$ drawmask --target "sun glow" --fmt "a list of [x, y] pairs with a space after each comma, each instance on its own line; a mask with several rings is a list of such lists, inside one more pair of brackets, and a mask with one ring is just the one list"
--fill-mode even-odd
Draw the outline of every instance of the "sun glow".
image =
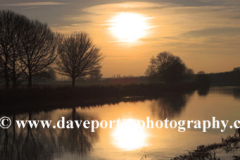
[[143, 128], [139, 125], [137, 121], [133, 119], [124, 119], [114, 131], [112, 135], [114, 140], [115, 141], [113, 141], [116, 146], [125, 150], [132, 150], [141, 148], [145, 146], [146, 146], [146, 134]]
[[132, 13], [121, 13], [117, 15], [110, 21], [109, 20], [111, 27], [108, 29], [112, 31], [113, 35], [117, 37], [120, 41], [125, 42], [130, 42], [128, 43], [134, 42], [143, 37], [146, 35], [148, 27], [146, 20], [147, 18], [141, 15], [142, 14]]

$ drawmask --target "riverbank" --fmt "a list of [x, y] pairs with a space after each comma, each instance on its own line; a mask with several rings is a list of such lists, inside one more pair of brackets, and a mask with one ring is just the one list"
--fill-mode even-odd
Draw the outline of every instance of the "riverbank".
[[[44, 88], [25, 89], [11, 90], [0, 90], [0, 111], [3, 113], [10, 113], [20, 111], [22, 112], [33, 111], [50, 110], [58, 108], [70, 108], [79, 106], [84, 107], [98, 105], [116, 103], [120, 101], [127, 100], [131, 101], [133, 99], [143, 99], [155, 97], [158, 97], [162, 95], [177, 93], [183, 93], [193, 91], [200, 87], [193, 83], [180, 83], [178, 84], [141, 84], [123, 85], [101, 86], [92, 86], [80, 87], [72, 88], [68, 87], [50, 88], [52, 87]], [[133, 97], [130, 99], [127, 97]]]

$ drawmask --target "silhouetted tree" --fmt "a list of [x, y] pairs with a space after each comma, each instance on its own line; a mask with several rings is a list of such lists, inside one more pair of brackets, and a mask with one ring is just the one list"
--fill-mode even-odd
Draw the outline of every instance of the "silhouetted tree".
[[150, 60], [150, 64], [147, 69], [145, 73], [146, 76], [151, 77], [155, 75], [156, 75], [157, 71], [157, 66], [155, 65], [156, 61], [155, 57], [152, 57]]
[[91, 82], [97, 82], [102, 78], [102, 74], [101, 73], [100, 68], [96, 68], [98, 69], [94, 70], [90, 73], [89, 80]]
[[15, 88], [17, 84], [17, 79], [21, 76], [23, 72], [23, 68], [21, 63], [19, 63], [19, 58], [20, 52], [22, 48], [21, 42], [23, 34], [26, 30], [26, 25], [30, 22], [25, 16], [17, 14], [11, 11], [0, 11], [0, 69], [4, 74], [6, 88], [9, 88], [9, 84], [11, 79], [13, 83], [13, 88]]
[[146, 75], [149, 76], [162, 77], [165, 82], [175, 83], [183, 79], [185, 74], [186, 74], [186, 69], [187, 69], [185, 65], [179, 57], [175, 56], [168, 52], [161, 52], [163, 53], [159, 53], [155, 59], [154, 57], [150, 60], [150, 64], [146, 72]]
[[[0, 66], [0, 83], [3, 83], [4, 81], [4, 71]], [[1, 64], [0, 63], [0, 65], [1, 65]]]
[[149, 77], [150, 82], [158, 82], [160, 78], [159, 75], [158, 73], [157, 75], [157, 69], [156, 65], [152, 65], [155, 64], [155, 59], [153, 56], [150, 60], [150, 64], [147, 69], [145, 73], [146, 76]]
[[232, 70], [235, 72], [239, 72], [240, 71], [240, 67], [237, 67]]
[[205, 74], [205, 72], [204, 71], [200, 71], [196, 74]]
[[59, 58], [57, 62], [58, 70], [60, 74], [70, 77], [72, 80], [72, 85], [74, 88], [76, 78], [84, 76], [89, 75], [92, 71], [100, 68], [100, 64], [99, 63], [102, 58], [103, 58], [99, 48], [95, 47], [92, 42], [92, 39], [85, 33], [74, 33], [67, 37], [63, 37], [62, 41], [59, 46], [58, 48], [58, 52]]
[[189, 75], [193, 75], [194, 73], [195, 72], [191, 69], [190, 68], [186, 69], [186, 74]]
[[22, 38], [22, 42], [21, 44], [23, 48], [20, 58], [21, 62], [25, 69], [24, 72], [26, 75], [28, 79], [28, 86], [31, 87], [32, 85], [32, 78], [38, 74], [40, 72], [41, 72], [47, 67], [53, 63], [56, 57], [55, 53], [57, 46], [57, 40], [56, 36], [51, 30], [48, 26], [47, 24], [44, 24], [36, 20], [35, 20], [33, 21], [32, 21], [28, 24], [26, 32], [24, 33], [24, 37]]
[[17, 80], [24, 72], [28, 79], [28, 86], [31, 87], [32, 85], [32, 77], [41, 72], [53, 62], [55, 58], [55, 51], [57, 43], [54, 33], [50, 29], [47, 24], [44, 24], [36, 20], [30, 20], [24, 16], [15, 13], [11, 11], [0, 11], [0, 70], [3, 70], [6, 86], [6, 88], [9, 88], [10, 79], [13, 83], [13, 88], [15, 88], [17, 84]]
[[200, 86], [201, 84], [201, 87], [209, 87], [210, 85], [210, 80], [208, 75], [204, 74], [200, 74], [198, 75], [197, 76], [197, 82]]
[[187, 67], [185, 74], [185, 79], [190, 79], [194, 77], [194, 71], [192, 69], [188, 68]]
[[49, 67], [46, 68], [42, 71], [36, 74], [35, 78], [34, 76], [34, 81], [36, 82], [40, 82], [53, 81], [57, 79], [56, 74], [53, 68]]

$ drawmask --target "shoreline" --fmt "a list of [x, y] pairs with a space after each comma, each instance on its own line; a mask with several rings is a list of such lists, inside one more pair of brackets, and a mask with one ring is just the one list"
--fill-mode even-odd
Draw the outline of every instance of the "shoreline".
[[48, 88], [19, 89], [17, 90], [0, 90], [0, 109], [1, 113], [7, 113], [24, 112], [35, 111], [33, 112], [50, 110], [62, 108], [84, 107], [104, 105], [105, 104], [113, 104], [118, 103], [124, 101], [128, 101], [126, 102], [158, 98], [160, 96], [171, 94], [181, 94], [189, 92], [194, 91], [200, 88], [198, 84], [192, 83], [180, 83], [176, 84], [142, 84], [122, 85], [100, 86], [92, 86], [69, 88], [70, 87]]

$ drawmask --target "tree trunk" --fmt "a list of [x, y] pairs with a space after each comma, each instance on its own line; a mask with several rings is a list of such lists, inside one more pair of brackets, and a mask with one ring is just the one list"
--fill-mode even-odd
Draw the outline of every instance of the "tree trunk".
[[32, 75], [29, 75], [28, 78], [28, 88], [32, 88]]
[[16, 80], [16, 78], [13, 78], [13, 89], [16, 89], [17, 85]]
[[72, 78], [72, 87], [75, 87], [75, 82], [76, 78]]
[[13, 82], [12, 86], [13, 84], [13, 89], [16, 89], [17, 85], [17, 79], [15, 71], [13, 73], [12, 84]]
[[13, 54], [13, 73], [12, 77], [13, 85], [13, 89], [16, 89], [16, 83], [17, 79], [16, 74], [16, 60], [15, 51]]
[[5, 85], [6, 89], [9, 89], [9, 77], [8, 73], [7, 66], [5, 66], [4, 75], [5, 73]]

